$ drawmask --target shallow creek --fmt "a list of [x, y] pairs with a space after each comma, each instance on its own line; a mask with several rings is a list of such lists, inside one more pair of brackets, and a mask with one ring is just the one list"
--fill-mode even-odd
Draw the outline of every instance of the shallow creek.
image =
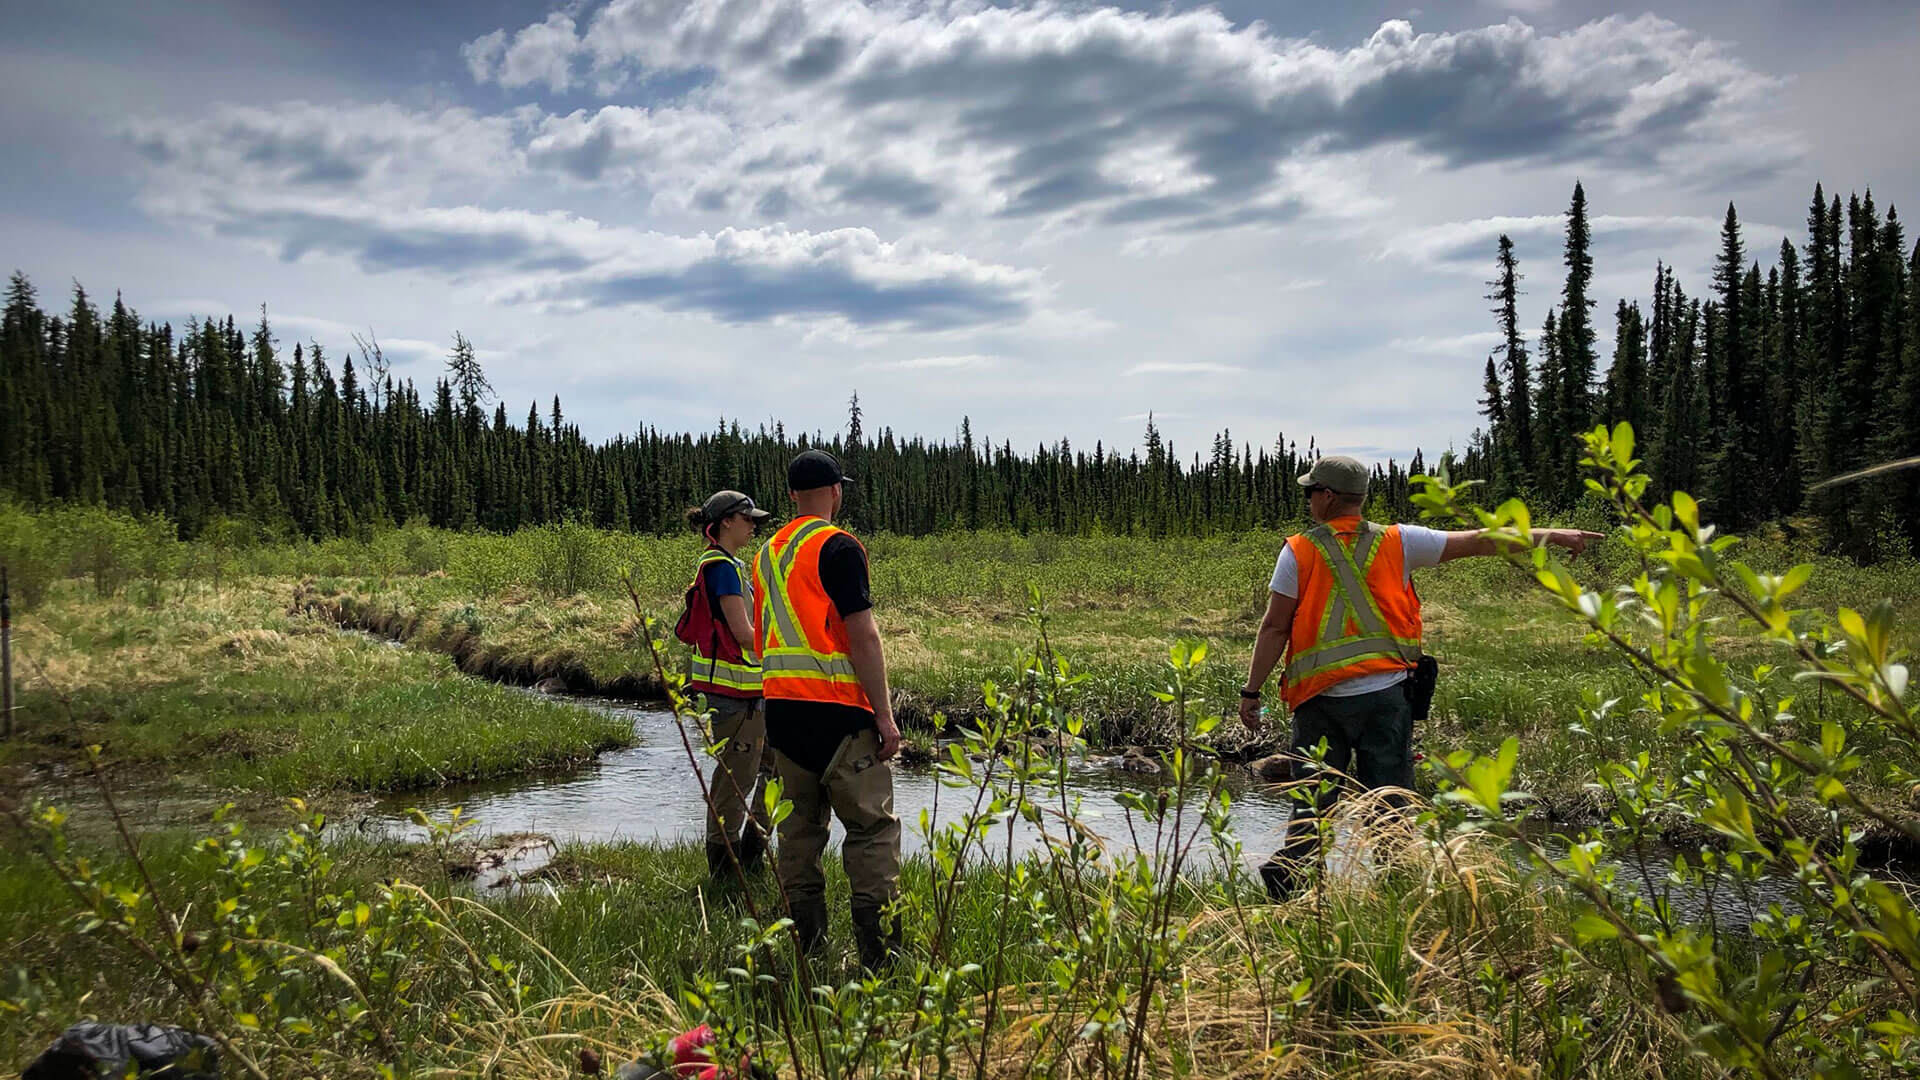
[[[704, 805], [675, 720], [670, 713], [588, 698], [573, 698], [578, 707], [604, 709], [633, 720], [638, 745], [603, 754], [596, 763], [574, 771], [504, 778], [382, 798], [369, 813], [396, 835], [418, 837], [421, 831], [407, 820], [410, 807], [440, 818], [456, 806], [486, 834], [509, 837], [535, 834], [556, 841], [700, 842], [704, 828]], [[1113, 797], [1122, 790], [1152, 789], [1158, 779], [1121, 771], [1110, 758], [1088, 757], [1070, 764], [1069, 792], [1081, 796], [1081, 819], [1113, 849], [1132, 849], [1139, 825]], [[898, 766], [895, 771], [895, 812], [901, 817], [907, 853], [924, 849], [927, 833], [957, 821], [973, 807], [976, 789], [944, 783], [933, 766]], [[1231, 824], [1249, 871], [1281, 842], [1289, 806], [1282, 795], [1234, 768], [1231, 783]], [[548, 860], [553, 845], [521, 841], [499, 848], [497, 865], [484, 869], [477, 882], [482, 889], [509, 887]], [[1746, 896], [1719, 894], [1710, 905], [1719, 920], [1742, 925], [1773, 900], [1791, 905], [1791, 882], [1765, 882]], [[1365, 873], [1371, 862], [1363, 838], [1346, 829], [1337, 831], [1329, 869], [1335, 873]], [[985, 846], [994, 858], [1004, 856], [1010, 826], [1016, 855], [1040, 847], [1040, 835], [1032, 825], [1019, 821], [995, 825]], [[1661, 879], [1675, 852], [1663, 849], [1619, 864], [1622, 879]], [[1707, 907], [1704, 896], [1676, 892], [1675, 903], [1692, 914]], [[1204, 834], [1193, 854], [1203, 865], [1214, 861]], [[1151, 834], [1140, 834], [1139, 840], [1151, 847]]]

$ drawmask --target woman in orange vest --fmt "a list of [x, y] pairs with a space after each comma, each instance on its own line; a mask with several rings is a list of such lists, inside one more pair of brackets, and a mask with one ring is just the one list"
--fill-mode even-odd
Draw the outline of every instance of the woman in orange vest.
[[710, 877], [720, 881], [731, 874], [730, 845], [743, 873], [755, 869], [764, 855], [769, 826], [762, 796], [769, 773], [764, 759], [765, 725], [761, 671], [754, 654], [754, 632], [748, 613], [755, 608], [750, 571], [738, 553], [769, 513], [756, 507], [751, 498], [737, 491], [722, 490], [688, 513], [689, 522], [699, 529], [709, 545], [700, 555], [677, 636], [692, 647], [688, 688], [705, 696], [711, 712], [711, 744], [721, 745], [708, 786], [709, 809], [706, 833], [706, 851]]
[[[1496, 554], [1498, 542], [1479, 530], [1445, 532], [1412, 525], [1376, 525], [1360, 517], [1371, 475], [1365, 465], [1348, 456], [1321, 457], [1298, 481], [1305, 489], [1315, 528], [1290, 538], [1280, 554], [1269, 587], [1269, 604], [1257, 637], [1247, 684], [1241, 691], [1240, 719], [1253, 731], [1260, 730], [1262, 688], [1284, 654], [1288, 658], [1281, 693], [1292, 715], [1291, 748], [1297, 779], [1309, 779], [1322, 767], [1368, 788], [1412, 787], [1413, 674], [1422, 662], [1420, 602], [1411, 582], [1411, 571], [1463, 557]], [[1317, 861], [1320, 847], [1319, 820], [1290, 821], [1284, 845], [1260, 868], [1267, 890], [1276, 903], [1292, 894], [1305, 867]], [[1533, 530], [1533, 541], [1563, 546], [1576, 555], [1601, 534], [1567, 529]], [[1317, 805], [1312, 817], [1324, 818], [1338, 796], [1338, 778], [1303, 794]]]

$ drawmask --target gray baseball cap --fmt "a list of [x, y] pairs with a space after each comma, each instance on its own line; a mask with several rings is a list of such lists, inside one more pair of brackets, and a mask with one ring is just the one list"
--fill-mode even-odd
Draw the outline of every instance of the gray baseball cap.
[[701, 507], [701, 521], [706, 524], [715, 523], [732, 514], [743, 513], [755, 521], [763, 520], [771, 516], [769, 512], [758, 508], [751, 498], [737, 491], [723, 489], [709, 497]]
[[1342, 455], [1334, 455], [1319, 458], [1308, 471], [1296, 479], [1301, 486], [1321, 486], [1342, 494], [1365, 496], [1370, 480], [1370, 470], [1363, 464], [1354, 458]]

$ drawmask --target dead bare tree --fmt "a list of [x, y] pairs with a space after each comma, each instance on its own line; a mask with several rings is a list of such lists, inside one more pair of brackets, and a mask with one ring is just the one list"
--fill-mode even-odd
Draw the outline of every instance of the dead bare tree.
[[392, 363], [385, 358], [374, 332], [370, 327], [365, 338], [355, 331], [351, 336], [362, 358], [364, 368], [369, 371], [373, 389], [374, 403], [376, 409], [380, 407], [382, 388], [387, 383]]

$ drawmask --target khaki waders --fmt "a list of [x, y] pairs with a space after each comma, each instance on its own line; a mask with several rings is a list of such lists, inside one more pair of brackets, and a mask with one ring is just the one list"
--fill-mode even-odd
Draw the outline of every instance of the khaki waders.
[[725, 847], [731, 842], [742, 869], [750, 872], [759, 865], [770, 829], [764, 796], [772, 765], [766, 753], [766, 726], [763, 700], [709, 696], [707, 700], [713, 712], [711, 723], [712, 742], [726, 744], [715, 758], [709, 782], [710, 805], [707, 818], [706, 845], [710, 875], [717, 878], [732, 874]]
[[778, 875], [804, 939], [821, 940], [825, 933], [825, 877], [822, 866], [832, 817], [837, 815], [846, 829], [841, 856], [851, 888], [851, 908], [864, 962], [880, 957], [888, 947], [897, 947], [897, 930], [883, 925], [883, 908], [897, 897], [900, 867], [901, 825], [893, 810], [893, 770], [889, 763], [880, 759], [878, 733], [870, 727], [844, 739], [823, 773], [815, 774], [774, 750], [775, 767], [793, 811], [779, 826], [780, 847], [776, 859]]

